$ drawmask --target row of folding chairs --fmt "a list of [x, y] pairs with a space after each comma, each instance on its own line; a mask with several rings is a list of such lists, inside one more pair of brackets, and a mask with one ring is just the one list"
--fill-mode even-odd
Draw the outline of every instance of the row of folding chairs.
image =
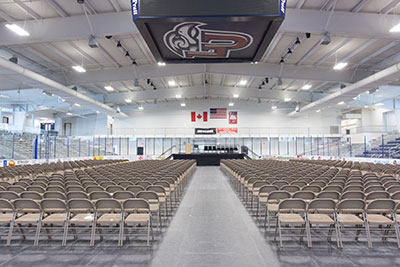
[[[50, 239], [51, 236], [62, 236], [62, 247], [67, 244], [69, 232], [72, 231], [75, 238], [86, 235], [82, 233], [77, 234], [78, 230], [89, 230], [88, 236], [90, 236], [90, 246], [94, 246], [96, 236], [99, 232], [102, 237], [108, 235], [118, 237], [118, 245], [122, 246], [126, 235], [129, 230], [134, 230], [138, 228], [145, 228], [147, 237], [145, 245], [150, 246], [150, 234], [154, 240], [151, 205], [151, 203], [145, 199], [139, 198], [132, 198], [121, 201], [113, 199], [100, 199], [94, 202], [86, 199], [71, 199], [67, 203], [59, 199], [45, 199], [38, 201], [27, 199], [18, 199], [11, 201], [0, 198], [0, 223], [5, 231], [3, 235], [7, 236], [7, 246], [11, 245], [12, 239], [18, 232], [24, 239], [28, 236], [34, 236], [34, 246], [37, 246], [44, 229]], [[112, 233], [112, 228], [117, 229], [119, 234]], [[109, 231], [109, 234], [104, 233], [105, 229]], [[54, 234], [54, 230], [59, 230], [55, 233]]]

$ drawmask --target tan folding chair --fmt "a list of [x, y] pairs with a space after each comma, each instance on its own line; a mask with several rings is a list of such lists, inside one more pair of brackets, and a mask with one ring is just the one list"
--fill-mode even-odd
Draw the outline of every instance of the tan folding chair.
[[[15, 199], [13, 205], [14, 203], [15, 212], [22, 215], [15, 219], [14, 223], [19, 229], [24, 239], [27, 234], [25, 235], [23, 229], [31, 230], [32, 229], [36, 229], [35, 234], [34, 242], [34, 246], [38, 245], [39, 234], [40, 232], [41, 222], [43, 214], [40, 205], [37, 201], [29, 199]], [[11, 231], [11, 236], [13, 233]]]
[[[396, 201], [389, 199], [377, 199], [372, 201], [368, 204], [366, 208], [365, 215], [366, 231], [368, 231], [371, 237], [370, 231], [384, 231], [384, 234], [382, 240], [385, 241], [387, 240], [390, 230], [394, 230], [398, 246], [400, 249], [400, 245], [399, 228], [396, 222], [395, 215]], [[372, 246], [372, 239], [371, 241], [371, 248]], [[383, 228], [384, 225], [387, 228]]]
[[[91, 228], [90, 239], [90, 246], [94, 246], [94, 242], [92, 243], [95, 227], [95, 208], [93, 204], [90, 200], [86, 199], [70, 199], [68, 202], [68, 206], [70, 214], [69, 224], [67, 224], [67, 229], [65, 235], [65, 240], [67, 240], [68, 232], [68, 228], [72, 228], [71, 229], [74, 235], [75, 239], [78, 237], [76, 231], [82, 228], [77, 226], [82, 226], [85, 228]], [[80, 237], [83, 234], [79, 234]]]
[[26, 199], [38, 200], [38, 201], [42, 200], [42, 195], [39, 193], [32, 191], [25, 191], [20, 194], [20, 197]]
[[16, 218], [16, 213], [14, 207], [10, 201], [6, 199], [0, 199], [0, 225], [2, 225], [0, 229], [6, 229], [8, 230], [7, 237], [7, 246], [9, 246], [11, 241], [11, 236], [13, 231], [15, 216]]
[[133, 198], [135, 197], [133, 192], [128, 191], [118, 191], [113, 193], [113, 198], [118, 200], [122, 201]]
[[150, 210], [152, 215], [154, 214], [155, 215], [158, 217], [158, 223], [159, 229], [161, 232], [162, 222], [160, 210], [159, 198], [157, 193], [156, 192], [148, 191], [141, 191], [136, 194], [136, 198], [141, 198], [147, 200], [150, 206]]
[[344, 199], [338, 203], [337, 208], [337, 221], [339, 237], [340, 247], [343, 248], [343, 244], [342, 231], [346, 226], [351, 228], [356, 231], [356, 235], [355, 240], [358, 240], [359, 235], [362, 230], [365, 230], [369, 247], [371, 247], [371, 242], [369, 233], [366, 229], [365, 225], [365, 204], [364, 200], [360, 199]]
[[[151, 245], [150, 244], [150, 232], [152, 236], [152, 240], [154, 240], [154, 236], [152, 222], [151, 217], [150, 204], [146, 200], [142, 199], [128, 199], [123, 202], [123, 209], [124, 219], [123, 228], [121, 236], [121, 246], [123, 245], [124, 237], [125, 230], [131, 229], [130, 225], [132, 225], [135, 229], [142, 226], [147, 226], [147, 246]], [[129, 234], [127, 231], [127, 235]]]
[[[122, 246], [121, 240], [123, 220], [122, 209], [121, 203], [115, 199], [98, 199], [95, 204], [96, 214], [95, 219], [96, 225], [95, 223], [95, 228], [91, 243], [94, 244], [95, 237], [96, 235], [96, 231], [99, 230], [101, 238], [104, 234], [101, 230], [107, 229], [111, 229], [115, 224], [119, 231], [118, 242], [118, 246]], [[108, 227], [102, 227], [106, 225]], [[113, 235], [112, 233], [107, 235]]]
[[277, 214], [278, 212], [278, 206], [280, 201], [282, 200], [291, 198], [291, 194], [289, 192], [285, 191], [273, 191], [268, 194], [268, 195], [266, 207], [265, 219], [264, 223], [264, 227], [265, 229], [268, 223], [268, 230], [270, 230], [270, 220], [271, 214]]
[[[42, 226], [41, 228], [45, 229], [47, 234], [50, 240], [50, 230], [56, 228], [55, 224], [56, 225], [62, 225], [57, 228], [62, 230], [63, 234], [62, 235], [62, 246], [66, 246], [66, 233], [68, 229], [69, 213], [66, 203], [60, 199], [53, 199], [47, 198], [49, 199], [43, 199], [40, 203], [42, 210], [44, 213], [44, 217], [41, 222]], [[40, 238], [40, 231], [39, 236]]]
[[[283, 199], [278, 205], [278, 210], [277, 217], [278, 215], [277, 224], [275, 231], [274, 239], [276, 242], [276, 235], [279, 231], [279, 239], [280, 247], [283, 247], [283, 237], [295, 237], [292, 235], [282, 235], [282, 230], [293, 230], [293, 227], [300, 226], [301, 233], [300, 236], [300, 240], [302, 241], [305, 231], [306, 233], [306, 237], [309, 244], [309, 240], [308, 231], [306, 231], [307, 225], [306, 222], [306, 212], [307, 204], [304, 200], [300, 199]], [[282, 227], [287, 226], [289, 227]]]
[[[309, 242], [307, 246], [312, 247], [312, 240], [311, 229], [320, 230], [325, 230], [327, 229], [320, 226], [329, 226], [328, 231], [328, 241], [332, 240], [331, 239], [332, 231], [335, 230], [336, 236], [336, 241], [339, 248], [339, 240], [337, 227], [336, 220], [336, 202], [332, 199], [318, 198], [310, 201], [307, 207], [307, 219], [308, 225], [307, 229], [309, 233]], [[313, 227], [314, 224], [317, 227]]]

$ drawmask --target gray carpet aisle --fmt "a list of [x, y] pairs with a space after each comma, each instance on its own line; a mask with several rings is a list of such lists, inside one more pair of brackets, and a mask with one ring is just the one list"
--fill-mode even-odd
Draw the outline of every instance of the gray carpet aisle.
[[277, 255], [271, 249], [232, 189], [221, 171], [216, 167], [198, 167], [194, 176], [183, 200], [158, 250], [152, 263], [153, 266], [279, 266]]

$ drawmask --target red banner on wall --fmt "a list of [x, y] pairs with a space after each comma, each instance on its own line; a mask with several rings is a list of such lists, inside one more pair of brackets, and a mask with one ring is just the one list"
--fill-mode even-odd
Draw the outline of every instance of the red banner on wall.
[[230, 111], [229, 114], [228, 120], [229, 118], [229, 124], [237, 124], [238, 120], [238, 112], [236, 111]]
[[238, 133], [238, 128], [217, 128], [217, 133], [223, 133], [221, 134], [232, 133]]

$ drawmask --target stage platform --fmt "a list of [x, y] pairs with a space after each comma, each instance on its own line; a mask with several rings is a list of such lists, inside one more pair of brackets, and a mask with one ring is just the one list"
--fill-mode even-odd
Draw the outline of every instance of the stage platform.
[[198, 153], [194, 154], [174, 154], [172, 155], [173, 159], [195, 159], [197, 163], [197, 166], [220, 166], [220, 163], [221, 159], [244, 159], [245, 155], [246, 154], [236, 153]]

